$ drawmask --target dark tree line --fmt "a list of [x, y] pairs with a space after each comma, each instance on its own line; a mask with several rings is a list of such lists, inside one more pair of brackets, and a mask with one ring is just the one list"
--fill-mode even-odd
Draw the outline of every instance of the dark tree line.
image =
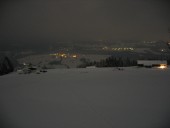
[[88, 66], [104, 67], [122, 67], [135, 66], [137, 65], [137, 61], [132, 59], [119, 57], [111, 57], [113, 56], [109, 57], [105, 59], [103, 59], [98, 62], [94, 61], [90, 61], [86, 59], [83, 58], [82, 61], [84, 63], [78, 66], [80, 68], [84, 68]]
[[123, 67], [132, 66], [136, 66], [137, 65], [137, 61], [136, 60], [132, 60], [128, 58], [125, 58], [125, 59], [121, 57], [118, 58], [114, 57], [108, 57], [110, 58], [106, 58], [105, 60], [102, 60], [95, 65], [98, 67]]

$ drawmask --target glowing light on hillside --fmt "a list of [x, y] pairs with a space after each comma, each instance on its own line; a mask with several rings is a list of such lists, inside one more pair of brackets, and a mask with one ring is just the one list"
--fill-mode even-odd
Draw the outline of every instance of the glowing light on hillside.
[[163, 69], [167, 68], [167, 65], [159, 65], [161, 66], [158, 68]]
[[71, 57], [76, 58], [77, 58], [77, 55], [74, 55]]

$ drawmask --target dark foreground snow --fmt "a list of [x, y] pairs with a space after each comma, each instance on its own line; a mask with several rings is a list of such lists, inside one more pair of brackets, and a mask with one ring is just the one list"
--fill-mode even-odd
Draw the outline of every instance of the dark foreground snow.
[[163, 70], [159, 69], [145, 69], [127, 68], [122, 71], [111, 68], [102, 68], [100, 69], [64, 69], [50, 70], [44, 74], [33, 74], [19, 75], [15, 73], [3, 76], [0, 77], [0, 128], [169, 128], [170, 126], [170, 69]]

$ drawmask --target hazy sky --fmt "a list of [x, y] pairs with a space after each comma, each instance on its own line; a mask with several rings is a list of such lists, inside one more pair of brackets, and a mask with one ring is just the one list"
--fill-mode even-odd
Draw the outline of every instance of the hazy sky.
[[169, 0], [15, 0], [11, 1], [7, 0], [0, 3], [0, 43], [27, 42], [39, 42], [43, 41], [48, 43], [50, 42], [54, 42], [58, 40], [93, 40], [116, 39], [155, 40], [167, 40], [170, 36], [170, 34], [168, 38], [168, 27], [170, 27], [170, 4]]

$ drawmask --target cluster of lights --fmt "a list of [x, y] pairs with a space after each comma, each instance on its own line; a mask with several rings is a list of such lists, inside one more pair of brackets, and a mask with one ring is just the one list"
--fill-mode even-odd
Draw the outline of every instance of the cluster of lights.
[[108, 47], [104, 47], [101, 49], [106, 50], [119, 51], [133, 51], [135, 49], [133, 48], [113, 48], [109, 49]]
[[112, 48], [113, 51], [121, 51], [119, 50], [124, 51], [128, 50], [129, 52], [129, 50], [132, 51], [135, 49], [133, 48]]
[[51, 56], [56, 56], [56, 58], [60, 57], [65, 58], [69, 58], [67, 57], [73, 58], [77, 58], [77, 55], [75, 54], [71, 55], [63, 53], [55, 53], [53, 54], [48, 54]]

